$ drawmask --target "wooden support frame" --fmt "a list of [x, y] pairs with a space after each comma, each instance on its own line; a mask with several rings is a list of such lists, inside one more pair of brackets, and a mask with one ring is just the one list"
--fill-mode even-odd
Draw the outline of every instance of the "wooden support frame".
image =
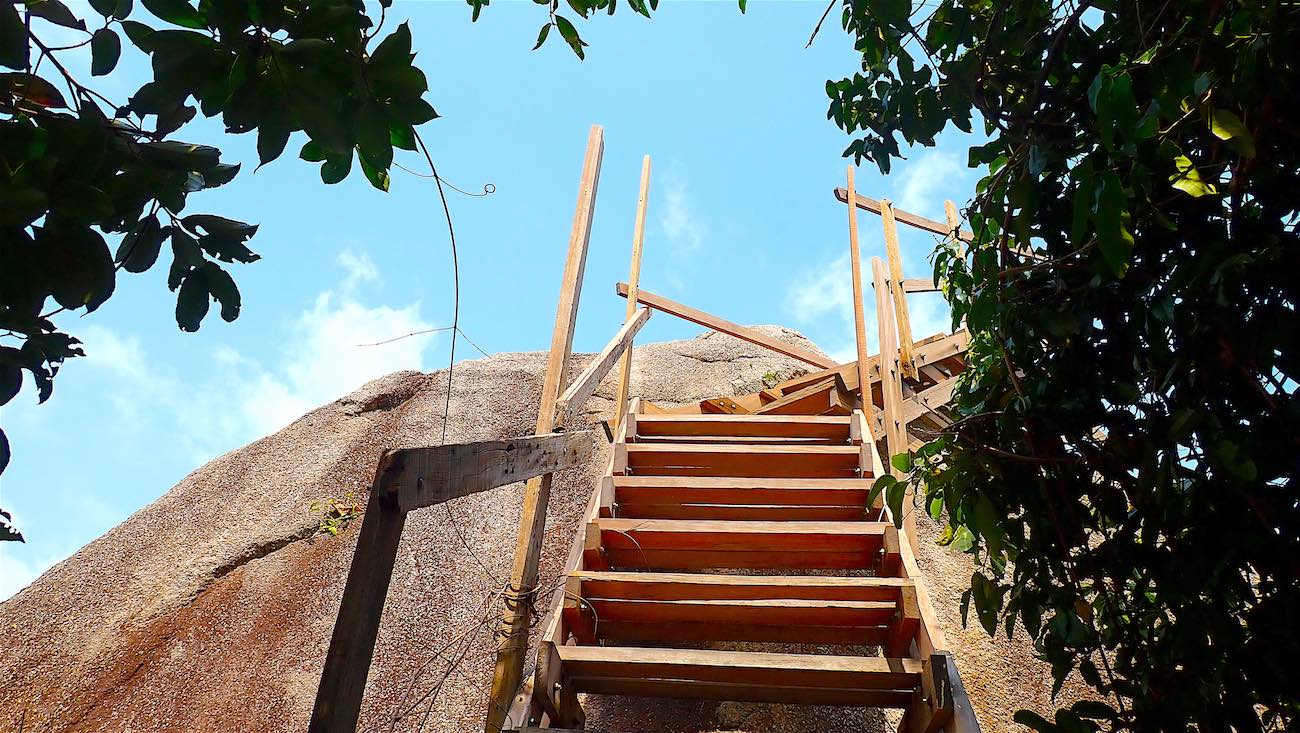
[[[629, 281], [629, 293], [625, 318], [630, 321], [636, 312], [646, 215], [651, 172], [651, 158], [647, 154], [643, 159], [636, 217], [634, 228]], [[631, 362], [633, 351], [630, 347], [625, 351], [621, 361], [619, 383], [614, 415], [615, 422], [621, 420], [627, 409], [631, 377]]]
[[630, 349], [633, 338], [650, 317], [651, 311], [647, 308], [641, 308], [630, 318], [586, 368], [578, 375], [557, 401], [556, 414], [562, 418], [581, 408], [595, 392], [600, 383], [618, 359]]
[[379, 462], [327, 654], [308, 730], [312, 733], [354, 733], [407, 511], [582, 464], [589, 459], [592, 447], [592, 432], [582, 432], [388, 451]]
[[[551, 474], [546, 474], [527, 482], [506, 607], [498, 629], [499, 646], [485, 726], [486, 733], [498, 733], [502, 728], [506, 713], [520, 684], [528, 642], [529, 620], [537, 576], [551, 485]], [[556, 318], [539, 407], [536, 431], [545, 434], [555, 428], [557, 402], [567, 371], [592, 224], [604, 147], [602, 126], [592, 125], [589, 134], [561, 286]]]
[[[837, 362], [808, 350], [778, 341], [753, 330], [644, 290], [639, 290], [635, 297], [641, 304], [670, 314], [704, 327], [733, 336], [740, 339], [769, 349], [820, 368], [827, 369], [839, 366]], [[616, 293], [622, 297], [629, 297], [629, 284], [620, 282], [616, 287]]]

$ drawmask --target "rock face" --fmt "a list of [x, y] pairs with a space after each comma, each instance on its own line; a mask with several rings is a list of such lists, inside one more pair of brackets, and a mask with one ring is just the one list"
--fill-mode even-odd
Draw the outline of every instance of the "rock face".
[[[361, 504], [382, 450], [440, 442], [449, 373], [394, 373], [309, 413], [281, 431], [201, 466], [167, 493], [0, 605], [0, 732], [23, 731], [305, 731], [357, 533], [356, 523], [334, 537], [319, 533], [312, 501], [355, 494]], [[360, 730], [461, 732], [481, 729], [494, 654], [493, 629], [515, 542], [522, 487], [516, 484], [409, 514], [370, 672]], [[1019, 707], [1045, 708], [1051, 678], [1023, 645], [990, 642], [981, 629], [961, 630], [958, 593], [971, 572], [967, 560], [928, 543], [920, 559], [965, 682], [987, 732], [1011, 729], [1010, 715]], [[798, 362], [712, 332], [692, 340], [641, 346], [635, 350], [632, 393], [662, 404], [759, 390], [765, 378], [783, 380], [807, 370]], [[591, 699], [588, 728], [618, 730], [884, 730], [878, 713], [688, 702]], [[445, 436], [451, 442], [511, 437], [532, 432], [546, 355], [507, 353], [456, 365]], [[552, 493], [542, 567], [543, 588], [555, 583], [577, 520], [606, 456], [597, 456], [588, 467], [558, 475]], [[570, 429], [592, 426], [612, 410], [613, 383], [606, 383]], [[811, 347], [801, 336], [783, 328], [763, 327], [769, 335]]]

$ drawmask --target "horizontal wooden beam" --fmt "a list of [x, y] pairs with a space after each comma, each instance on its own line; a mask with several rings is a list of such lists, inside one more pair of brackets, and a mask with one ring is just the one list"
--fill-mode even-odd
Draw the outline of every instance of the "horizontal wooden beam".
[[575, 379], [557, 401], [556, 414], [562, 416], [573, 410], [580, 409], [595, 392], [601, 381], [632, 342], [635, 335], [648, 320], [651, 314], [650, 308], [641, 308], [624, 324], [611, 340], [582, 372]]
[[[920, 418], [926, 414], [946, 405], [951, 401], [952, 393], [957, 377], [949, 377], [941, 382], [904, 400], [902, 406], [902, 421], [905, 426]], [[873, 430], [878, 433], [883, 430], [883, 415], [877, 415], [872, 418], [873, 422]]]
[[372, 491], [376, 494], [395, 497], [397, 507], [404, 512], [580, 465], [591, 456], [593, 431], [581, 431], [570, 433], [555, 433], [521, 438], [392, 450], [383, 455]]
[[[824, 369], [836, 367], [838, 363], [831, 359], [808, 350], [770, 338], [758, 332], [642, 289], [636, 295], [637, 301], [644, 305], [670, 314], [704, 327], [724, 333]], [[627, 298], [628, 284], [620, 282], [616, 288], [617, 295]]]
[[941, 292], [941, 288], [933, 283], [932, 279], [926, 278], [907, 278], [902, 281], [903, 289], [905, 293]]
[[[945, 224], [894, 208], [893, 212], [896, 220], [922, 230], [943, 236], [949, 236], [950, 228]], [[856, 193], [855, 202], [857, 207], [871, 212], [880, 215], [882, 210], [880, 201]], [[839, 201], [847, 203], [848, 193], [846, 189], [837, 187], [834, 191], [835, 196]], [[958, 236], [962, 241], [969, 242], [973, 240], [973, 232], [966, 230], [961, 230]]]

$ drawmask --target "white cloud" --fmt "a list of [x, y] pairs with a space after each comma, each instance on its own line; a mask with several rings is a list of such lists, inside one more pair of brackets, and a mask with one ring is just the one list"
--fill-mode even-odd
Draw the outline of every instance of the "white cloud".
[[677, 177], [671, 173], [666, 176], [664, 187], [665, 195], [664, 210], [659, 219], [659, 224], [667, 238], [673, 254], [680, 257], [693, 254], [702, 246], [708, 230], [695, 213], [684, 183]]
[[909, 161], [901, 174], [896, 205], [899, 209], [944, 221], [943, 201], [950, 198], [960, 205], [971, 193], [969, 189], [970, 171], [962, 165], [955, 153], [941, 150], [930, 150]]
[[342, 285], [344, 291], [350, 292], [363, 283], [379, 283], [381, 280], [378, 269], [369, 256], [364, 253], [357, 253], [351, 250], [345, 250], [338, 255], [336, 261], [347, 273]]
[[[801, 324], [817, 323], [821, 325], [821, 337], [827, 341], [821, 344], [831, 358], [843, 363], [857, 359], [850, 261], [850, 255], [846, 252], [836, 258], [818, 263], [795, 275], [786, 288], [784, 308]], [[869, 340], [874, 330], [874, 308], [870, 300], [871, 292], [868, 288], [864, 304]], [[869, 288], [869, 282], [864, 279], [864, 287]]]

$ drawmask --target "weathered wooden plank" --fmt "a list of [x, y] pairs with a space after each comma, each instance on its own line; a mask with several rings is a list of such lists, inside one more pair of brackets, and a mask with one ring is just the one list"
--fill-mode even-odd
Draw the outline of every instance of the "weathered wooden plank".
[[[904, 400], [901, 407], [901, 418], [902, 424], [907, 425], [944, 406], [950, 402], [957, 377], [949, 377], [937, 384]], [[883, 414], [873, 418], [873, 428], [877, 431], [884, 430]]]
[[[895, 210], [895, 216], [897, 220], [914, 227], [942, 236], [948, 236], [950, 232], [949, 227], [936, 221], [900, 210]], [[880, 215], [882, 209], [881, 202], [858, 194], [855, 200], [857, 207]], [[840, 201], [847, 204], [848, 198], [847, 191], [842, 188], [835, 188], [834, 195]], [[964, 241], [969, 242], [973, 240], [973, 233], [967, 230], [959, 230], [959, 238]]]
[[638, 437], [681, 436], [771, 437], [836, 440], [844, 443], [847, 438], [849, 419], [845, 416], [798, 416], [761, 414], [726, 417], [719, 417], [712, 415], [648, 415], [638, 418]]
[[649, 319], [651, 312], [648, 308], [641, 308], [623, 325], [610, 341], [592, 361], [574, 380], [557, 401], [557, 415], [562, 419], [570, 413], [580, 409], [595, 392], [600, 383], [619, 357], [629, 349], [636, 334]]
[[849, 392], [843, 380], [836, 374], [831, 377], [762, 406], [757, 413], [767, 415], [817, 415], [828, 414], [847, 415], [852, 408], [848, 401]]
[[[884, 434], [890, 455], [907, 451], [906, 423], [902, 420], [902, 377], [897, 345], [892, 300], [888, 290], [888, 282], [883, 262], [878, 258], [872, 258], [873, 278], [876, 290], [877, 315], [881, 353], [888, 356], [882, 359], [881, 366], [882, 375], [881, 380], [884, 414]], [[906, 511], [902, 528], [913, 550], [917, 547], [915, 511]], [[885, 467], [897, 477], [903, 473], [892, 466], [892, 461], [886, 456]], [[909, 486], [909, 492], [904, 501], [906, 507], [910, 508], [913, 495]]]
[[322, 674], [309, 726], [310, 733], [354, 733], [356, 727], [383, 609], [405, 520], [405, 513], [398, 507], [394, 494], [373, 493], [365, 512]]
[[400, 509], [405, 512], [582, 464], [589, 459], [592, 451], [593, 434], [590, 430], [571, 433], [555, 433], [520, 438], [418, 448], [405, 448], [388, 451], [382, 456], [376, 483], [377, 490], [394, 496]]
[[879, 577], [721, 575], [689, 573], [635, 573], [580, 571], [572, 575], [580, 581], [583, 596], [638, 599], [751, 599], [774, 598], [833, 599], [871, 601], [897, 601], [903, 589], [915, 586], [911, 579]]
[[902, 281], [903, 292], [908, 293], [918, 293], [941, 292], [940, 286], [934, 284], [933, 280], [928, 278], [907, 278]]
[[[651, 157], [645, 154], [643, 161], [634, 229], [629, 278], [629, 294], [625, 320], [629, 320], [635, 315], [640, 273], [651, 170]], [[623, 354], [621, 361], [619, 382], [614, 415], [617, 421], [626, 413], [631, 376], [631, 362], [633, 351], [629, 348]]]
[[[864, 385], [869, 386], [871, 382], [871, 366], [867, 344], [864, 304], [864, 291], [861, 273], [862, 269], [857, 221], [857, 210], [855, 205], [847, 206], [849, 221], [850, 265], [852, 284], [856, 350], [855, 373], [857, 383], [861, 389], [859, 394], [862, 404], [871, 404], [871, 395]], [[846, 201], [856, 200], [855, 179], [855, 168], [850, 164], [847, 171], [847, 186]], [[879, 360], [877, 356], [877, 368]]]
[[687, 680], [744, 684], [867, 689], [910, 689], [919, 683], [923, 665], [915, 659], [850, 656], [624, 647], [591, 647], [570, 646], [558, 648], [558, 653], [573, 678], [595, 677]]
[[580, 691], [595, 694], [750, 702], [893, 708], [902, 708], [910, 704], [912, 693], [906, 690], [874, 690], [853, 688], [809, 687], [770, 685], [758, 685], [749, 683], [708, 682], [659, 679], [648, 680], [600, 677], [581, 677], [573, 679]]
[[[761, 333], [672, 300], [641, 289], [636, 296], [636, 300], [644, 305], [676, 316], [696, 324], [775, 351], [820, 368], [830, 368], [838, 365], [833, 360], [805, 349], [770, 338]], [[616, 291], [619, 296], [628, 297], [628, 284], [619, 282], [616, 287]]]
[[[551, 473], [529, 480], [526, 486], [519, 533], [512, 568], [510, 586], [515, 601], [507, 604], [498, 629], [498, 638], [502, 639], [493, 676], [492, 692], [485, 725], [486, 733], [499, 733], [504, 723], [504, 714], [509, 708], [519, 686], [527, 646], [533, 592], [537, 583], [537, 571], [551, 486]], [[562, 280], [556, 318], [536, 423], [536, 433], [549, 433], [555, 428], [556, 402], [566, 376], [594, 212], [603, 152], [603, 128], [594, 124], [590, 130]]]

